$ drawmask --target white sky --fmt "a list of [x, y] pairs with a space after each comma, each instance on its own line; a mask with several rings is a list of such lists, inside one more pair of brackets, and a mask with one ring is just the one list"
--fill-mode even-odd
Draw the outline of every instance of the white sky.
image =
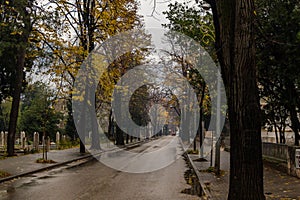
[[[154, 5], [154, 0], [140, 0], [140, 4], [141, 4], [139, 12], [139, 14], [144, 16], [144, 18], [145, 24], [147, 28], [161, 28], [161, 24], [169, 23], [168, 22], [168, 21], [162, 13], [163, 11], [167, 11], [168, 9], [168, 4], [171, 3], [175, 3], [176, 1], [176, 0], [156, 0], [157, 2], [156, 8], [155, 12], [154, 17], [150, 16], [152, 13]], [[177, 3], [178, 2], [192, 2], [195, 0], [177, 0]]]

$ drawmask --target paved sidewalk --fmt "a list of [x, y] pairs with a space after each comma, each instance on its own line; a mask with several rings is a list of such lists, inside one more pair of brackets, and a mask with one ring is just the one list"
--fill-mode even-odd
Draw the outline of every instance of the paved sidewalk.
[[[10, 174], [10, 176], [4, 178], [0, 178], [0, 183], [9, 180], [37, 172], [46, 170], [70, 163], [72, 163], [79, 160], [83, 160], [83, 162], [87, 162], [88, 160], [93, 159], [92, 155], [88, 150], [83, 154], [79, 152], [79, 148], [70, 148], [72, 149], [58, 150], [52, 150], [47, 153], [47, 160], [52, 160], [56, 163], [36, 163], [36, 159], [42, 158], [43, 154], [41, 153], [30, 154], [13, 157], [9, 157], [2, 160], [0, 160], [0, 170]], [[113, 146], [103, 146], [100, 151], [93, 152], [94, 156], [100, 154], [104, 151], [112, 151], [118, 149], [124, 149], [122, 148], [128, 149], [133, 148], [142, 144], [142, 143], [146, 143], [152, 141], [153, 139], [145, 141], [144, 140], [140, 141], [136, 141], [119, 147]], [[77, 163], [80, 164], [80, 162]]]
[[[41, 163], [36, 163], [37, 158], [42, 158], [42, 153], [30, 154], [20, 156], [5, 158], [7, 159], [0, 160], [0, 170], [8, 173], [13, 177], [37, 171], [44, 169], [50, 168], [53, 166], [57, 166], [66, 163], [90, 157], [92, 156], [88, 153], [83, 154], [79, 153], [79, 148], [70, 148], [72, 149], [60, 150], [51, 150], [51, 151], [47, 153], [47, 156], [48, 160], [52, 160], [56, 162], [54, 163], [49, 164]], [[0, 182], [7, 179], [5, 177], [4, 179], [0, 179]]]
[[[207, 170], [210, 166], [210, 155], [206, 157], [207, 161], [202, 162], [196, 161], [199, 157], [198, 155], [193, 155], [189, 154], [190, 160], [192, 160], [193, 164], [198, 170], [198, 174], [202, 187], [205, 187], [204, 190], [206, 193], [207, 197], [202, 199], [226, 200], [228, 195], [229, 185], [230, 153], [225, 151], [221, 150], [221, 169], [222, 171], [221, 176], [217, 177], [214, 173], [207, 172]], [[283, 172], [277, 170], [272, 167], [272, 164], [264, 163], [264, 189], [265, 195], [267, 200], [271, 199], [286, 200], [300, 200], [300, 179], [290, 176]]]

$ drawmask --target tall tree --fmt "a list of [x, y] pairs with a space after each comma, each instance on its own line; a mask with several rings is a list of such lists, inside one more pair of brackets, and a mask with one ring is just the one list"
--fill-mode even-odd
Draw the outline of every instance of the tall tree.
[[21, 0], [19, 1], [1, 1], [0, 3], [2, 12], [1, 17], [2, 28], [5, 29], [4, 24], [13, 31], [7, 34], [12, 35], [13, 41], [6, 37], [0, 39], [7, 43], [9, 50], [15, 49], [15, 56], [9, 58], [14, 65], [11, 69], [11, 73], [14, 74], [14, 82], [12, 88], [12, 105], [10, 113], [10, 117], [8, 131], [7, 146], [7, 150], [8, 156], [14, 156], [14, 148], [15, 138], [17, 123], [19, 108], [20, 101], [20, 97], [22, 90], [22, 86], [24, 74], [26, 51], [28, 47], [29, 43], [29, 37], [32, 30], [32, 17], [33, 9], [32, 11], [34, 0]]
[[[98, 44], [100, 44], [109, 37], [120, 32], [128, 30], [139, 24], [139, 20], [137, 14], [137, 4], [135, 0], [128, 0], [112, 1], [106, 0], [102, 1], [94, 0], [82, 0], [66, 1], [56, 0], [52, 2], [54, 7], [56, 7], [61, 17], [61, 23], [65, 25], [62, 31], [68, 35], [71, 39], [64, 45], [57, 45], [57, 46], [50, 44], [55, 53], [55, 55], [58, 59], [57, 65], [53, 66], [52, 70], [60, 76], [67, 80], [70, 84], [70, 88], [72, 88], [79, 68], [83, 61], [94, 48]], [[92, 142], [91, 149], [100, 149], [99, 136], [96, 121], [92, 120], [91, 127], [89, 124], [83, 123], [91, 129], [92, 135]], [[98, 80], [93, 80], [93, 77], [88, 77], [93, 84], [87, 87], [85, 100], [95, 98], [91, 91], [94, 91]], [[88, 112], [84, 112], [80, 119], [84, 120], [90, 116], [84, 117]], [[85, 149], [83, 143], [81, 143], [80, 151], [84, 153]], [[89, 110], [94, 110], [87, 104]]]
[[261, 138], [260, 109], [257, 84], [255, 54], [255, 30], [254, 26], [255, 16], [254, 0], [239, 0], [221, 1], [211, 0], [209, 2], [212, 8], [216, 35], [216, 48], [228, 99], [228, 107], [231, 137], [230, 138], [230, 182], [228, 200], [245, 199], [252, 199], [258, 200], [265, 199], [263, 187], [263, 168], [262, 161]]
[[[221, 68], [222, 76], [226, 90], [227, 97], [230, 128], [230, 143], [231, 147], [230, 158], [230, 182], [228, 199], [232, 200], [241, 199], [257, 199], [255, 200], [265, 199], [263, 187], [263, 175], [261, 134], [260, 117], [260, 109], [256, 75], [255, 42], [255, 30], [254, 26], [255, 18], [255, 11], [254, 0], [231, 0], [227, 1], [221, 0], [204, 0], [206, 1], [194, 0], [197, 2], [208, 3], [212, 9], [216, 36], [216, 47], [217, 55]], [[207, 4], [202, 6], [208, 8]]]

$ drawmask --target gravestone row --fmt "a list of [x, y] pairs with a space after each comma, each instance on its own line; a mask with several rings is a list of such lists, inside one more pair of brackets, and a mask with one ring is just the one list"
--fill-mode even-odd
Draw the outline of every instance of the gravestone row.
[[[28, 148], [28, 140], [24, 131], [21, 131], [20, 133], [20, 137], [16, 139], [16, 144], [19, 144], [21, 149], [25, 149]], [[39, 147], [40, 141], [40, 137], [38, 132], [34, 132], [33, 135], [33, 143], [32, 147], [33, 149], [38, 151], [40, 149]], [[7, 140], [8, 132], [5, 132], [1, 131], [0, 134], [0, 147], [5, 148], [7, 145]], [[61, 141], [65, 141], [66, 137], [64, 134], [61, 138], [61, 135], [58, 131], [56, 134], [56, 147], [58, 150]], [[47, 149], [50, 149], [50, 139], [51, 138], [47, 137], [47, 142], [44, 143], [47, 145]], [[44, 139], [43, 137], [42, 139]], [[43, 141], [42, 142], [43, 144]]]

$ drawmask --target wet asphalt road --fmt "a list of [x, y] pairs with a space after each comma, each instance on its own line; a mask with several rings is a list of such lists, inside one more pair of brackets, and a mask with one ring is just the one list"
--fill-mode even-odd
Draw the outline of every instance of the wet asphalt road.
[[[14, 199], [19, 200], [53, 199], [57, 200], [80, 199], [111, 200], [171, 200], [190, 200], [199, 199], [199, 197], [181, 193], [181, 191], [190, 187], [186, 182], [184, 178], [184, 173], [187, 169], [183, 156], [176, 156], [179, 157], [171, 165], [156, 171], [145, 173], [129, 173], [116, 170], [108, 167], [96, 160], [77, 167], [70, 168], [68, 167], [62, 167], [46, 172], [39, 173], [26, 177], [0, 184], [0, 199], [9, 200]], [[172, 140], [174, 143], [174, 137], [170, 136], [146, 144], [135, 149], [133, 151], [139, 152], [154, 151], [154, 149], [159, 149], [164, 146]], [[183, 152], [179, 144], [175, 147], [177, 155], [179, 155]], [[162, 157], [174, 156], [175, 155], [161, 154]]]

